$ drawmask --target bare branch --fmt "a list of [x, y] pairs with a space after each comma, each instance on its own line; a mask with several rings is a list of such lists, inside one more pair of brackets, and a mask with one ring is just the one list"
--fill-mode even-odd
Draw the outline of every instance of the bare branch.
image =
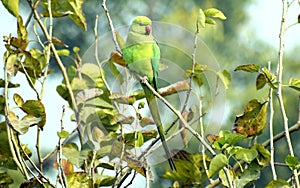
[[[282, 91], [282, 87], [283, 67], [283, 63], [284, 43], [284, 38], [286, 27], [286, 22], [288, 7], [288, 1], [286, 0], [282, 0], [282, 13], [280, 30], [279, 37], [279, 43], [278, 62], [277, 72], [278, 78], [278, 85], [277, 96], [283, 120], [283, 124], [285, 132], [285, 134], [289, 150], [290, 155], [294, 157], [294, 152], [289, 133], [288, 118], [286, 114], [285, 107], [283, 102]], [[293, 173], [295, 177], [296, 183], [296, 187], [299, 187], [299, 181], [298, 177], [297, 170], [293, 170]]]
[[121, 53], [121, 50], [117, 41], [116, 32], [114, 28], [113, 23], [110, 16], [109, 11], [106, 6], [106, 0], [103, 0], [102, 6], [104, 10], [109, 23], [110, 28], [111, 28], [113, 40], [114, 44], [115, 44], [116, 50], [117, 51], [120, 53]]

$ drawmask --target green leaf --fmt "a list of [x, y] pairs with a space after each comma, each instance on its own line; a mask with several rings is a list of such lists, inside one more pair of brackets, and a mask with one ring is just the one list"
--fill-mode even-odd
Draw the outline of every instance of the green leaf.
[[85, 104], [87, 105], [94, 106], [98, 107], [107, 108], [113, 109], [114, 107], [114, 106], [101, 98], [98, 97], [87, 101]]
[[135, 147], [139, 147], [145, 143], [143, 142], [146, 142], [151, 139], [156, 138], [157, 134], [157, 131], [155, 130], [149, 130], [145, 131], [140, 131], [129, 133], [125, 133], [124, 135], [124, 139], [127, 145], [129, 145]]
[[116, 164], [112, 162], [99, 162], [99, 164], [98, 162], [96, 167], [101, 167], [106, 169], [113, 170], [115, 169], [115, 166]]
[[220, 170], [219, 173], [219, 179], [220, 179], [223, 186], [224, 187], [230, 187], [228, 183], [229, 181], [230, 183], [233, 182], [234, 178], [234, 174], [233, 174], [232, 170], [228, 170], [228, 171], [227, 175], [224, 170]]
[[267, 109], [267, 102], [263, 102], [263, 103], [257, 101], [259, 100], [255, 99], [252, 99], [254, 100], [249, 101], [245, 108], [244, 113], [244, 114], [237, 116], [236, 117], [234, 127], [234, 131], [238, 133], [242, 134], [248, 137], [254, 136], [260, 134], [263, 130], [265, 128], [267, 115], [266, 113]]
[[238, 180], [237, 178], [235, 182], [236, 187], [245, 187], [251, 183], [259, 179], [260, 177], [260, 171], [258, 171], [251, 169], [246, 169], [242, 174]]
[[13, 96], [14, 101], [18, 107], [20, 107], [24, 104], [24, 100], [23, 99], [19, 94], [15, 93]]
[[18, 9], [19, 1], [20, 0], [1, 0], [3, 4], [3, 5], [13, 16], [18, 17], [19, 13], [19, 7]]
[[73, 52], [75, 53], [79, 53], [80, 49], [79, 47], [75, 46], [73, 48]]
[[65, 84], [60, 84], [62, 85], [58, 85], [56, 88], [56, 92], [65, 100], [68, 101], [68, 102], [71, 107], [71, 101], [68, 90], [67, 89]]
[[99, 128], [97, 127], [93, 127], [92, 132], [92, 136], [93, 140], [99, 143], [103, 141], [105, 137], [105, 135], [103, 131]]
[[122, 85], [124, 82], [123, 76], [118, 69], [114, 63], [110, 61], [109, 63], [109, 67], [111, 72], [116, 80], [117, 80], [120, 85]]
[[221, 130], [218, 135], [218, 139], [213, 143], [213, 145], [216, 149], [221, 150], [226, 149], [226, 148], [231, 146], [238, 142], [238, 141], [242, 140], [246, 138], [244, 135], [236, 133], [231, 133], [230, 131], [226, 130]]
[[266, 81], [269, 86], [274, 89], [278, 88], [277, 87], [273, 82], [275, 79], [276, 78], [275, 75], [274, 75], [265, 67], [263, 67], [262, 70], [263, 74], [265, 75]]
[[223, 12], [215, 8], [211, 8], [204, 10], [204, 13], [206, 17], [211, 17], [216, 18], [222, 20], [226, 20], [226, 17], [223, 13]]
[[248, 163], [250, 163], [258, 156], [258, 152], [254, 149], [249, 149], [241, 148], [236, 152], [235, 156], [238, 160], [242, 160]]
[[276, 179], [278, 180], [273, 180], [268, 183], [265, 188], [290, 188], [289, 183], [284, 180], [280, 179]]
[[120, 34], [120, 33], [116, 31], [116, 33], [115, 31], [117, 41], [119, 45], [120, 49], [123, 49], [125, 45], [125, 41], [124, 40]]
[[[199, 64], [195, 64], [194, 69], [193, 78], [192, 76], [193, 81], [194, 81], [198, 84], [199, 88], [203, 83], [202, 76], [204, 72], [204, 71], [208, 70], [208, 66], [207, 65]], [[187, 69], [185, 73], [185, 77], [189, 78], [192, 72], [192, 69]]]
[[299, 165], [299, 161], [298, 158], [290, 155], [287, 155], [285, 159], [285, 163], [293, 170], [297, 169], [298, 165]]
[[58, 55], [61, 56], [69, 56], [70, 55], [70, 51], [67, 49], [59, 49], [61, 50], [57, 50]]
[[264, 166], [265, 166], [269, 165], [270, 161], [270, 153], [263, 145], [259, 144], [256, 144], [252, 147], [254, 150], [255, 148], [258, 153], [259, 154], [257, 158], [256, 158], [259, 165]]
[[223, 154], [219, 154], [215, 156], [211, 161], [211, 164], [210, 162], [208, 173], [209, 171], [209, 177], [211, 177], [215, 175], [217, 173], [224, 167], [228, 164], [228, 160], [226, 156]]
[[46, 114], [44, 106], [42, 102], [37, 100], [27, 100], [20, 108], [26, 113], [29, 115], [33, 116], [37, 118], [41, 118], [41, 120], [38, 124], [38, 126], [42, 128], [45, 125], [46, 121]]
[[[37, 49], [32, 48], [32, 50], [31, 48], [28, 53], [27, 51], [23, 52], [24, 53], [26, 57], [24, 62], [23, 63], [22, 67], [19, 68], [19, 71], [25, 73], [23, 74], [27, 73], [33, 83], [34, 84], [35, 84], [35, 80], [43, 75], [43, 70], [46, 65], [46, 56], [42, 52]], [[32, 86], [30, 82], [29, 81], [30, 86]]]
[[[84, 89], [77, 94], [76, 98], [77, 104], [85, 103], [86, 102], [96, 97], [98, 97], [103, 94], [103, 90], [96, 88], [93, 88], [89, 89]], [[105, 102], [107, 103], [106, 100]]]
[[[20, 86], [20, 84], [16, 84], [9, 82], [8, 83], [8, 88], [16, 88]], [[1, 77], [0, 79], [0, 88], [4, 88], [5, 86], [5, 82]]]
[[207, 17], [206, 18], [205, 23], [212, 25], [216, 25], [216, 21], [214, 19]]
[[300, 78], [290, 78], [289, 83], [289, 87], [298, 91], [300, 91]]
[[[55, 17], [69, 16], [74, 22], [75, 23], [83, 29], [86, 30], [87, 28], [86, 21], [84, 15], [82, 11], [82, 6], [84, 2], [83, 0], [68, 0], [62, 1], [58, 0], [55, 0], [51, 1], [51, 6], [52, 16]], [[44, 17], [45, 16], [49, 16], [48, 9], [48, 2], [47, 0], [43, 0], [43, 5], [46, 10], [46, 11], [42, 13]]]
[[203, 28], [205, 28], [205, 22], [206, 18], [204, 13], [202, 9], [201, 8], [198, 10], [197, 21], [197, 26]]
[[67, 138], [71, 135], [70, 134], [68, 131], [62, 130], [61, 132], [57, 132], [57, 134], [59, 137], [60, 138]]
[[0, 154], [1, 152], [0, 163], [1, 165], [0, 170], [1, 168], [2, 167], [8, 169], [18, 169], [16, 164], [14, 161], [12, 153], [10, 148], [9, 139], [12, 139], [8, 137], [7, 130], [7, 125], [6, 121], [0, 123]]
[[146, 171], [144, 166], [144, 162], [143, 164], [140, 160], [138, 160], [132, 157], [130, 157], [127, 155], [125, 155], [125, 160], [130, 168], [134, 169], [137, 172], [144, 176], [146, 176]]
[[71, 81], [71, 87], [73, 91], [77, 91], [78, 92], [88, 88], [88, 84], [87, 81], [76, 77]]
[[264, 74], [260, 73], [257, 77], [256, 82], [256, 89], [259, 90], [263, 88], [266, 84], [267, 82], [266, 83], [266, 78]]
[[6, 187], [8, 188], [10, 183], [11, 184], [14, 182], [13, 179], [9, 174], [5, 168], [1, 167], [0, 170], [0, 183], [1, 187]]
[[207, 176], [204, 169], [203, 160], [204, 159], [206, 160], [206, 164], [209, 165], [210, 161], [210, 159], [206, 154], [205, 158], [201, 153], [188, 153], [187, 151], [181, 150], [177, 150], [175, 156], [174, 154], [173, 159], [176, 165], [176, 171], [172, 171], [168, 170], [164, 173], [162, 177], [165, 178], [175, 181], [179, 181], [183, 183], [192, 184], [194, 183], [199, 185], [199, 183], [204, 181], [207, 177]]
[[[17, 23], [18, 28], [17, 30], [18, 38], [24, 40], [28, 41], [27, 36], [28, 38], [28, 33], [24, 25], [23, 24], [23, 20], [21, 16], [18, 16]], [[24, 48], [23, 50], [25, 50]]]
[[251, 72], [251, 73], [255, 72], [259, 72], [260, 68], [260, 66], [256, 64], [248, 64], [246, 65], [241, 65], [237, 67], [236, 67], [234, 71], [240, 71]]
[[116, 180], [115, 176], [111, 176], [99, 174], [95, 174], [95, 182], [96, 186], [94, 187], [100, 187], [105, 186], [110, 187], [114, 184]]
[[82, 167], [81, 166], [87, 158], [88, 156], [88, 150], [78, 151], [78, 148], [76, 144], [74, 143], [68, 143], [70, 144], [65, 144], [62, 149], [63, 151], [63, 155], [66, 156], [67, 159], [78, 168]]
[[5, 99], [1, 94], [0, 97], [0, 114], [3, 114], [4, 116], [5, 103]]
[[[97, 65], [89, 63], [85, 63], [81, 68], [81, 73], [85, 76], [84, 78], [86, 81], [90, 89], [91, 88], [99, 88], [103, 87], [104, 84], [102, 79], [101, 77], [101, 73], [99, 67]], [[103, 74], [104, 76], [104, 71]]]
[[221, 71], [223, 72], [217, 72], [217, 74], [220, 79], [224, 85], [226, 90], [227, 88], [228, 90], [228, 88], [230, 84], [231, 78], [230, 73], [226, 70]]
[[135, 142], [135, 148], [138, 148], [144, 144], [144, 138], [142, 132], [138, 131], [137, 133], [136, 131], [137, 137], [137, 138]]

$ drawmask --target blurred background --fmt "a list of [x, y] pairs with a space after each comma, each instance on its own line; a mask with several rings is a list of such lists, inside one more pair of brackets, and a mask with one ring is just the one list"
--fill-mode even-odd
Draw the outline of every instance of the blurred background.
[[[225, 69], [230, 72], [232, 81], [229, 88], [226, 92], [226, 117], [222, 123], [222, 129], [231, 129], [236, 115], [241, 114], [246, 103], [253, 98], [263, 101], [267, 99], [268, 88], [257, 91], [255, 85], [256, 75], [233, 71], [238, 65], [255, 63], [261, 66], [267, 66], [267, 62], [271, 61], [271, 70], [276, 72], [279, 41], [279, 33], [281, 18], [281, 1], [267, 0], [262, 1], [258, 0], [233, 0], [229, 1], [215, 0], [163, 1], [156, 0], [148, 1], [135, 0], [125, 1], [109, 0], [107, 4], [111, 17], [116, 28], [122, 27], [130, 24], [131, 20], [138, 15], [145, 15], [156, 21], [164, 22], [180, 26], [194, 34], [196, 27], [197, 12], [199, 8], [204, 9], [214, 7], [222, 11], [228, 19], [223, 22], [218, 22], [216, 26], [209, 26], [201, 31], [199, 36], [213, 54], [221, 69]], [[100, 36], [108, 33], [110, 29], [100, 1], [86, 1], [83, 8], [87, 22], [87, 31], [83, 31], [68, 18], [54, 20], [54, 35], [64, 41], [71, 50], [75, 45], [81, 48], [80, 54], [84, 56], [85, 52], [94, 42], [94, 33], [95, 17], [99, 14], [98, 31]], [[288, 83], [289, 77], [300, 77], [299, 61], [300, 57], [300, 36], [300, 26], [296, 24], [300, 8], [296, 1], [291, 2], [295, 2], [290, 6], [287, 18], [287, 26], [292, 26], [286, 31], [284, 65], [284, 82]], [[58, 106], [67, 105], [55, 92], [56, 85], [61, 84], [61, 77], [55, 63], [51, 63], [51, 68], [57, 70], [56, 73], [52, 73], [48, 81], [45, 99], [52, 99], [44, 101], [47, 111], [47, 124], [44, 132], [52, 132], [55, 136], [60, 127], [61, 110]], [[283, 94], [290, 125], [296, 123], [298, 112], [298, 93], [285, 87]], [[16, 18], [9, 14], [0, 3], [0, 36], [16, 35]], [[287, 152], [286, 141], [276, 143], [276, 161], [283, 162]], [[31, 11], [25, 0], [20, 3], [20, 13], [25, 21]], [[283, 131], [282, 121], [279, 110], [275, 114], [275, 133]], [[271, 174], [268, 168], [265, 168], [258, 183], [265, 185], [270, 179]], [[41, 135], [42, 141], [50, 148], [57, 144], [56, 140], [49, 142], [49, 137]], [[22, 87], [14, 90], [23, 94], [27, 100], [34, 93], [28, 93]], [[259, 142], [265, 141], [268, 137], [268, 127], [258, 138]], [[290, 170], [284, 167], [278, 167], [279, 177], [286, 178], [284, 173]], [[28, 132], [23, 138], [27, 142], [35, 142]], [[73, 63], [71, 59], [65, 58], [64, 62], [66, 66]], [[0, 46], [0, 54], [4, 54], [5, 48], [2, 42]], [[23, 78], [17, 77], [12, 80], [19, 83]], [[294, 145], [295, 151], [300, 151], [300, 145]], [[299, 133], [295, 132], [292, 136], [294, 140]], [[27, 29], [32, 30], [32, 25]], [[179, 35], [178, 40], [183, 39]], [[3, 69], [1, 64], [1, 74]]]

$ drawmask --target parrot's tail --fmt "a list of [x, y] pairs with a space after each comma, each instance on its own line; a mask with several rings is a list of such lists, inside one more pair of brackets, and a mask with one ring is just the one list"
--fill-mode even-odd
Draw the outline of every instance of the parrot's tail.
[[172, 171], [176, 171], [176, 167], [171, 155], [170, 151], [168, 148], [167, 144], [165, 140], [165, 137], [163, 128], [160, 117], [158, 107], [156, 100], [156, 99], [153, 93], [149, 94], [148, 92], [146, 95], [145, 87], [144, 89], [146, 96], [147, 101], [149, 106], [150, 111], [156, 124], [158, 131], [162, 144], [163, 147], [165, 151], [167, 159], [168, 159], [169, 164]]

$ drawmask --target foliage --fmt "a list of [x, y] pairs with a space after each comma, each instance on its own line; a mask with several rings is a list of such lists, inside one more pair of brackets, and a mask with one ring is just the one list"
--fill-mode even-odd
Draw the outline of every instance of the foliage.
[[[133, 84], [131, 74], [127, 69], [121, 53], [112, 51], [99, 59], [97, 25], [95, 27], [95, 49], [94, 53], [95, 63], [83, 61], [79, 53], [81, 49], [77, 46], [70, 50], [64, 39], [52, 35], [56, 29], [52, 24], [54, 20], [60, 20], [66, 17], [83, 30], [87, 30], [89, 26], [83, 10], [85, 1], [79, 0], [27, 1], [31, 9], [33, 17], [29, 17], [43, 33], [35, 33], [39, 46], [31, 45], [31, 31], [19, 12], [18, 1], [2, 0], [3, 5], [17, 20], [17, 36], [4, 36], [6, 51], [3, 58], [4, 68], [4, 78], [0, 80], [0, 86], [5, 92], [0, 97], [0, 114], [6, 118], [0, 125], [1, 144], [0, 149], [0, 185], [6, 187], [14, 182], [22, 174], [22, 187], [72, 187], [122, 186], [125, 180], [132, 182], [138, 173], [145, 178], [147, 183], [155, 177], [153, 168], [146, 157], [159, 152], [160, 147], [156, 145], [158, 134], [153, 127], [154, 121], [147, 115], [147, 105], [142, 101], [145, 94]], [[300, 164], [294, 153], [289, 135], [289, 128], [281, 91], [291, 87], [297, 93], [300, 89], [300, 78], [290, 77], [288, 84], [283, 84], [282, 75], [282, 60], [279, 56], [277, 72], [273, 72], [267, 67], [256, 64], [245, 64], [237, 66], [234, 71], [257, 74], [255, 85], [257, 90], [268, 89], [265, 102], [261, 102], [255, 97], [246, 104], [242, 116], [237, 114], [232, 131], [221, 129], [217, 135], [204, 133], [204, 126], [208, 126], [204, 120], [210, 106], [209, 96], [217, 95], [220, 88], [230, 89], [231, 71], [216, 68], [200, 63], [200, 59], [196, 55], [198, 36], [209, 27], [221, 25], [229, 17], [217, 8], [197, 9], [197, 15], [193, 21], [195, 28], [195, 42], [187, 44], [193, 47], [190, 63], [182, 62], [183, 81], [174, 80], [171, 84], [167, 82], [156, 94], [172, 113], [165, 124], [169, 125], [165, 133], [170, 140], [175, 137], [179, 137], [186, 148], [171, 150], [177, 170], [171, 171], [165, 167], [165, 163], [159, 168], [162, 172], [159, 178], [166, 180], [175, 187], [214, 185], [221, 184], [226, 187], [245, 187], [255, 183], [261, 178], [263, 168], [271, 167], [273, 178], [265, 187], [299, 186], [298, 171]], [[42, 156], [39, 140], [41, 133], [49, 123], [43, 102], [46, 82], [51, 72], [50, 62], [56, 63], [64, 80], [56, 88], [57, 93], [66, 101], [72, 114], [70, 119], [77, 125], [73, 131], [66, 131], [64, 124], [65, 108], [62, 113], [61, 130], [54, 136], [58, 139], [57, 147], [47, 155]], [[274, 151], [268, 149], [269, 144], [273, 147], [274, 142], [284, 138], [288, 141], [289, 154], [285, 154], [285, 166], [290, 169], [289, 179], [285, 180], [276, 177], [274, 158]], [[273, 130], [273, 110], [281, 110], [283, 119], [284, 136], [270, 134], [266, 143], [258, 142], [256, 138], [263, 133], [268, 123]], [[19, 74], [24, 75], [27, 81], [27, 89], [35, 93], [27, 101], [22, 93], [11, 92], [14, 88], [19, 87], [20, 83], [13, 83], [9, 80]], [[35, 126], [37, 136], [36, 150], [37, 162], [28, 146], [19, 139], [21, 135], [28, 134]], [[103, 0], [103, 8], [109, 22], [115, 48], [122, 48], [124, 41], [121, 35], [114, 30], [108, 8]], [[48, 159], [57, 171], [57, 180], [55, 185], [43, 171], [43, 167]], [[216, 92], [213, 91], [206, 75], [212, 74], [215, 81]], [[186, 100], [183, 106], [177, 105], [179, 94], [185, 95]], [[280, 106], [277, 108], [272, 107], [275, 90]], [[197, 100], [197, 104], [191, 104], [187, 101], [194, 96]], [[68, 67], [63, 57], [74, 60]], [[241, 106], [245, 103], [239, 98], [234, 101]], [[119, 94], [111, 87], [116, 85], [120, 88]], [[192, 149], [194, 145], [202, 147], [202, 151]], [[129, 174], [134, 171], [133, 179], [129, 180]], [[167, 61], [162, 58], [162, 70]], [[14, 106], [9, 103], [10, 97], [15, 102]], [[300, 129], [297, 123], [293, 131]], [[279, 54], [283, 54], [283, 49], [279, 48]], [[78, 143], [71, 138], [78, 138]], [[55, 160], [50, 160], [56, 153]], [[189, 140], [191, 136], [197, 140]], [[163, 156], [160, 161], [166, 161]], [[214, 94], [204, 95], [210, 92]]]

